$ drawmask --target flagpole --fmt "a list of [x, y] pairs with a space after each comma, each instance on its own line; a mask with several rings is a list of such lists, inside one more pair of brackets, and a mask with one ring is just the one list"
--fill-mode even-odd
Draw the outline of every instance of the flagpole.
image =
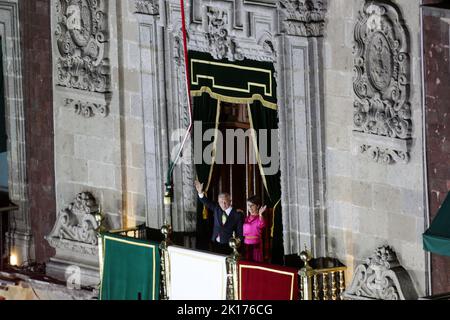
[[181, 13], [182, 23], [183, 45], [185, 62], [185, 78], [186, 92], [188, 104], [189, 120], [189, 125], [185, 136], [177, 154], [174, 160], [170, 164], [168, 172], [167, 179], [165, 185], [164, 204], [169, 206], [172, 202], [173, 198], [173, 171], [179, 159], [185, 145], [188, 139], [193, 126], [192, 115], [192, 106], [190, 94], [190, 76], [188, 60], [187, 34], [186, 25], [186, 20], [184, 4], [184, 0], [180, 0]]

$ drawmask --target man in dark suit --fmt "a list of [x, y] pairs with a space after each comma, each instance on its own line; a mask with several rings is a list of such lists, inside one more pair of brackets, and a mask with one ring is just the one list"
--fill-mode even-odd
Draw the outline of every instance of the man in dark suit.
[[214, 217], [214, 224], [212, 236], [212, 248], [214, 252], [224, 254], [230, 254], [232, 250], [228, 243], [234, 232], [236, 236], [243, 240], [243, 223], [244, 219], [242, 214], [236, 210], [231, 206], [231, 196], [227, 193], [221, 193], [218, 198], [218, 204], [213, 202], [206, 197], [203, 191], [203, 184], [198, 181], [195, 181], [195, 185], [200, 201], [210, 209], [213, 211]]

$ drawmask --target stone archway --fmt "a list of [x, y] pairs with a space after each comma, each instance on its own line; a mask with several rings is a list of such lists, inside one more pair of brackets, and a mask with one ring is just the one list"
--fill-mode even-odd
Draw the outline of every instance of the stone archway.
[[[188, 46], [190, 50], [210, 53], [217, 59], [226, 58], [231, 61], [245, 58], [253, 60], [273, 62], [276, 70], [280, 128], [281, 172], [284, 242], [285, 254], [292, 254], [301, 252], [306, 244], [316, 256], [326, 255], [325, 171], [324, 163], [323, 92], [322, 58], [323, 32], [325, 23], [326, 1], [312, 0], [253, 1], [249, 3], [227, 0], [220, 1], [190, 0], [186, 7], [189, 38]], [[139, 24], [139, 44], [142, 70], [141, 87], [144, 110], [146, 175], [147, 179], [147, 224], [158, 228], [169, 213], [164, 210], [162, 193], [169, 154], [177, 141], [170, 141], [170, 132], [185, 127], [189, 121], [186, 90], [184, 84], [184, 60], [182, 47], [181, 20], [179, 1], [134, 0], [135, 11]], [[171, 208], [172, 223], [176, 231], [193, 231], [195, 224], [195, 195], [192, 183], [195, 174], [193, 165], [184, 164], [177, 167], [174, 173], [175, 187], [175, 202]]]

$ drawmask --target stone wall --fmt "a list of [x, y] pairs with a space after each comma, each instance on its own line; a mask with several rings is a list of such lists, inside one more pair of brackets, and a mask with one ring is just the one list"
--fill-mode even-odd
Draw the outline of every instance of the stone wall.
[[[123, 226], [133, 226], [144, 221], [145, 214], [144, 181], [142, 144], [143, 138], [141, 110], [135, 110], [137, 105], [132, 94], [140, 91], [138, 74], [136, 70], [136, 58], [129, 55], [136, 54], [130, 43], [135, 35], [132, 30], [136, 26], [129, 23], [128, 2], [107, 2], [108, 6], [103, 13], [107, 18], [107, 40], [105, 47], [105, 56], [110, 69], [110, 87], [102, 92], [98, 92], [66, 87], [56, 84], [55, 89], [55, 137], [57, 205], [58, 211], [70, 203], [76, 194], [83, 191], [90, 191], [96, 198], [106, 216], [106, 224], [108, 228], [119, 228]], [[108, 106], [106, 114], [95, 114], [88, 117], [76, 113], [76, 101], [86, 104], [95, 103]], [[59, 56], [56, 40], [53, 40], [55, 61]], [[75, 100], [70, 104], [65, 103], [67, 98]], [[53, 13], [55, 21], [58, 15]], [[54, 20], [53, 34], [56, 27]], [[53, 72], [58, 72], [56, 65]]]
[[411, 93], [410, 98], [412, 113], [412, 144], [410, 150], [410, 159], [408, 163], [383, 164], [372, 161], [355, 151], [358, 147], [353, 132], [353, 104], [355, 96], [353, 90], [353, 68], [354, 64], [352, 52], [354, 35], [354, 28], [358, 15], [364, 4], [363, 0], [334, 0], [329, 2], [325, 40], [325, 94], [326, 142], [328, 254], [340, 258], [349, 268], [349, 277], [355, 266], [372, 253], [376, 247], [386, 244], [391, 245], [397, 253], [400, 262], [410, 273], [419, 294], [424, 294], [426, 289], [426, 255], [422, 248], [422, 239], [421, 235], [424, 230], [424, 168], [423, 164], [424, 150], [422, 135], [422, 115], [419, 1], [403, 0], [394, 2], [400, 9], [410, 35]]
[[[52, 2], [52, 37], [54, 89], [55, 160], [56, 213], [70, 206], [79, 193], [88, 192], [94, 197], [104, 217], [104, 226], [108, 229], [131, 227], [145, 222], [145, 174], [143, 160], [143, 128], [142, 107], [139, 101], [140, 93], [137, 50], [135, 43], [137, 39], [136, 24], [129, 21], [133, 12], [128, 5], [133, 1], [83, 1], [72, 4], [57, 0]], [[47, 272], [57, 278], [63, 280], [71, 264], [81, 265], [86, 285], [94, 285], [98, 279], [98, 256], [95, 245], [83, 243], [82, 239], [68, 237], [59, 242], [57, 234], [52, 234], [48, 239], [57, 250], [57, 254], [48, 265]], [[91, 15], [92, 21], [84, 21], [86, 11]], [[68, 250], [74, 251], [72, 256], [67, 254]]]
[[139, 36], [139, 32], [138, 27], [134, 13], [136, 8], [135, 1], [120, 1], [117, 8], [118, 16], [117, 22], [118, 28], [117, 32], [119, 68], [118, 75], [121, 85], [119, 89], [120, 93], [121, 119], [121, 135], [122, 139], [121, 146], [123, 170], [122, 185], [124, 192], [124, 204], [125, 208], [123, 219], [125, 226], [132, 226], [146, 222], [146, 175], [144, 161], [144, 131], [143, 106], [141, 98], [141, 62], [140, 51], [138, 50]]

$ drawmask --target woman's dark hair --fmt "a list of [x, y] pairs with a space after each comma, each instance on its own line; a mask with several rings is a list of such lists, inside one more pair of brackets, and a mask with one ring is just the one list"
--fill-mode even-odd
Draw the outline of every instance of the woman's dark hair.
[[255, 195], [252, 196], [247, 199], [247, 202], [249, 202], [258, 206], [259, 208], [262, 204], [262, 202], [260, 197]]

